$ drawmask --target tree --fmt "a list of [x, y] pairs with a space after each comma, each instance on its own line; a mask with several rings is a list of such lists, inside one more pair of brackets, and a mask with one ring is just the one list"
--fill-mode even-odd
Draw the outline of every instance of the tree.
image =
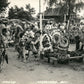
[[18, 14], [20, 11], [24, 11], [25, 10], [21, 7], [22, 8], [17, 8], [19, 7], [15, 5], [15, 7], [11, 7], [9, 10], [8, 15], [9, 19], [18, 19]]
[[[48, 3], [49, 8], [52, 8], [53, 7], [53, 4], [57, 8], [57, 7], [60, 7], [60, 14], [62, 14], [65, 17], [66, 16], [66, 23], [67, 23], [67, 28], [66, 28], [67, 30], [66, 31], [69, 31], [69, 25], [70, 25], [70, 23], [72, 21], [72, 19], [74, 19], [74, 20], [77, 21], [75, 20], [76, 18], [74, 18], [74, 15], [75, 15], [75, 17], [78, 17], [76, 16], [77, 15], [77, 12], [84, 8], [84, 2], [82, 0], [45, 0], [45, 2], [47, 2]], [[71, 15], [73, 18], [71, 18]], [[74, 15], [71, 14], [74, 14]]]
[[[76, 1], [78, 0], [45, 0], [45, 2], [49, 1], [48, 2], [49, 7], [52, 7], [55, 3], [55, 6], [59, 5], [61, 8], [60, 7], [60, 12], [65, 13], [67, 10], [67, 15], [68, 13], [69, 17], [72, 12], [78, 13], [76, 12], [81, 10], [79, 9], [82, 9], [84, 6], [84, 2], [80, 0]], [[75, 11], [74, 12], [74, 10], [75, 10]]]
[[29, 3], [27, 6], [26, 4], [26, 9], [31, 15], [35, 14], [35, 9], [33, 7], [32, 9]]
[[6, 7], [9, 5], [8, 0], [0, 0], [0, 13], [3, 11], [5, 11]]
[[27, 6], [26, 4], [26, 8], [25, 6], [26, 10], [22, 7], [18, 8], [18, 6], [12, 7], [9, 9], [9, 11], [8, 15], [9, 19], [16, 19], [14, 18], [19, 19], [25, 19], [29, 21], [33, 19], [34, 19], [32, 15], [35, 14], [35, 11], [33, 7], [32, 9], [29, 3]]

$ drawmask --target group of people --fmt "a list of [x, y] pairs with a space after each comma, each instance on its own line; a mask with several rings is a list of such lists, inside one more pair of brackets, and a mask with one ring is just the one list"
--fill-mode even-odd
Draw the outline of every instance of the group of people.
[[76, 33], [75, 38], [76, 46], [76, 50], [78, 50], [83, 51], [84, 43], [84, 29], [81, 30], [81, 35], [78, 33]]
[[[45, 32], [40, 33], [42, 32], [38, 29], [34, 29], [36, 28], [33, 26], [31, 27], [30, 25], [30, 27], [25, 30], [27, 31], [20, 32], [19, 36], [19, 40], [16, 45], [16, 50], [17, 50], [19, 54], [18, 58], [20, 58], [24, 61], [26, 61], [28, 58], [30, 54], [31, 51], [33, 55], [36, 59], [39, 54], [40, 48], [41, 45], [42, 47], [43, 50], [46, 46], [47, 45], [48, 45], [49, 38], [47, 41], [48, 36], [47, 35]], [[41, 33], [42, 35], [41, 39], [40, 40]], [[46, 37], [47, 36], [47, 38], [43, 39], [42, 38]], [[41, 44], [40, 43], [41, 41]]]
[[66, 24], [64, 23], [57, 24], [57, 23], [48, 22], [46, 26], [45, 24], [45, 32], [46, 30], [49, 34], [49, 31], [47, 30], [52, 30], [53, 28], [57, 29], [61, 29], [59, 30], [62, 31], [63, 34], [64, 32], [67, 37], [70, 37], [69, 38], [70, 43], [75, 43], [76, 45], [76, 50], [80, 50], [83, 51], [84, 43], [84, 30], [83, 25], [81, 28], [81, 24], [70, 24], [69, 26], [69, 30], [68, 28], [69, 33], [68, 36], [66, 34], [67, 34], [66, 29]]
[[[48, 22], [45, 26], [45, 27], [42, 32], [41, 32], [39, 28], [35, 28], [35, 25], [31, 25], [31, 24], [29, 25], [25, 28], [22, 27], [23, 28], [20, 28], [21, 26], [16, 25], [18, 24], [9, 26], [11, 28], [5, 29], [7, 28], [2, 29], [1, 35], [3, 38], [4, 43], [2, 42], [0, 42], [4, 44], [5, 44], [4, 49], [6, 52], [6, 45], [7, 47], [6, 38], [7, 38], [9, 40], [11, 36], [11, 40], [13, 40], [15, 48], [15, 49], [18, 53], [19, 54], [18, 57], [19, 58], [23, 59], [21, 60], [28, 59], [30, 51], [31, 53], [31, 50], [35, 58], [39, 55], [37, 55], [38, 53], [38, 52], [42, 46], [42, 50], [44, 50], [45, 51], [51, 49], [49, 50], [53, 51], [53, 46], [55, 42], [56, 48], [58, 45], [59, 44], [65, 47], [68, 46], [68, 41], [66, 40], [68, 40], [65, 30], [66, 25], [64, 24], [60, 24], [50, 23]], [[84, 42], [84, 29], [81, 30], [82, 32], [81, 36], [76, 29], [75, 35], [76, 49], [77, 50], [83, 50]], [[55, 41], [59, 41], [58, 42], [57, 46], [56, 44], [57, 42]], [[42, 35], [41, 39], [42, 38], [41, 40], [40, 38], [41, 34]], [[8, 36], [10, 36], [9, 39], [8, 38]], [[9, 30], [9, 34], [8, 32]], [[41, 41], [41, 45], [40, 43]], [[10, 44], [10, 41], [9, 42]]]
[[4, 59], [8, 65], [8, 60], [7, 47], [6, 42], [7, 44], [7, 38], [6, 40], [7, 36], [7, 31], [4, 24], [4, 26], [2, 26], [0, 24], [0, 71], [1, 73], [3, 62], [4, 64]]

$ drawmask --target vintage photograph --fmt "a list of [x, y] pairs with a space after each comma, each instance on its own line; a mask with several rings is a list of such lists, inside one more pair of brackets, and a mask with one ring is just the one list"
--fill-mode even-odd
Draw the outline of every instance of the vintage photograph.
[[84, 84], [84, 0], [0, 0], [0, 84]]

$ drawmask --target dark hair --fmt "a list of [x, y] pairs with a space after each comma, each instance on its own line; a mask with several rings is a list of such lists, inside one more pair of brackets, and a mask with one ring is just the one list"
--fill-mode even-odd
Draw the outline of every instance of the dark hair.
[[47, 32], [43, 30], [42, 33], [43, 34], [45, 34]]
[[34, 26], [35, 25], [31, 25], [30, 27], [32, 31], [34, 27]]
[[2, 33], [4, 36], [7, 31], [7, 29], [5, 28], [3, 30], [2, 28]]
[[41, 34], [41, 31], [39, 30], [34, 33], [38, 33]]
[[19, 36], [21, 39], [24, 34], [24, 32], [23, 32], [19, 34]]

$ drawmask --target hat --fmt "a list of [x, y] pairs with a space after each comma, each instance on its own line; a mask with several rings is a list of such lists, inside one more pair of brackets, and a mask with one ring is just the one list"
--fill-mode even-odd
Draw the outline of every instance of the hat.
[[41, 32], [42, 31], [38, 30], [34, 33], [38, 33], [41, 34]]

